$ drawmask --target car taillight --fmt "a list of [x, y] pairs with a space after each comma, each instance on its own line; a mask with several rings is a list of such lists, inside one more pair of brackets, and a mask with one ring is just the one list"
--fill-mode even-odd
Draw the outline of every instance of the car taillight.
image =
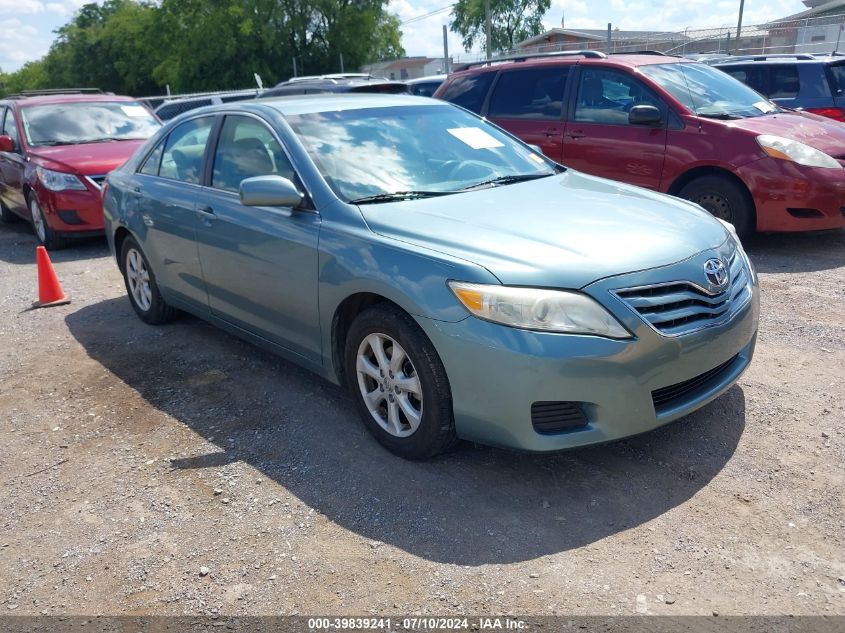
[[845, 122], [845, 110], [838, 107], [823, 107], [821, 108], [806, 108], [805, 111], [811, 113], [833, 119], [841, 122]]

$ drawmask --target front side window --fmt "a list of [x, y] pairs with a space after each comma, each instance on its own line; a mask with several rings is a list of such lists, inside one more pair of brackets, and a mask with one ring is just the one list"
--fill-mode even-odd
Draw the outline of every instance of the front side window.
[[145, 140], [154, 134], [159, 128], [160, 124], [148, 109], [137, 102], [104, 102], [96, 101], [30, 106], [22, 107], [21, 112], [22, 122], [27, 142], [32, 146], [48, 146], [103, 142], [119, 140]]
[[19, 148], [19, 137], [18, 130], [16, 125], [14, 112], [11, 108], [7, 108], [5, 112], [5, 118], [3, 122], [2, 135], [6, 135], [10, 137], [14, 143], [15, 148]]
[[563, 94], [569, 67], [537, 68], [502, 72], [491, 97], [488, 114], [492, 117], [530, 119], [560, 119], [562, 115]]
[[250, 117], [236, 116], [227, 116], [222, 127], [218, 144], [215, 152], [212, 176], [212, 187], [229, 191], [237, 192], [242, 180], [256, 176], [277, 175], [294, 180], [294, 171], [281, 145], [266, 125]]
[[477, 113], [481, 112], [486, 96], [495, 74], [494, 72], [486, 72], [473, 75], [458, 77], [449, 84], [440, 98]]
[[595, 68], [584, 68], [581, 73], [576, 102], [575, 118], [577, 121], [602, 124], [629, 125], [629, 111], [636, 105], [650, 105], [658, 108], [664, 116], [667, 108], [664, 102], [660, 99], [637, 78], [621, 72]]
[[376, 196], [382, 202], [393, 196], [410, 198], [452, 194], [477, 187], [506, 185], [517, 181], [548, 176], [556, 173], [556, 165], [477, 116], [446, 104], [353, 109], [287, 116], [287, 119], [327, 182], [341, 198], [351, 202]]
[[640, 66], [640, 71], [682, 103], [693, 113], [704, 117], [720, 119], [734, 119], [762, 116], [782, 111], [776, 105], [744, 84], [718, 69], [699, 63], [675, 63]]
[[161, 159], [159, 175], [166, 178], [194, 184], [199, 184], [201, 180], [201, 173], [206, 144], [214, 123], [214, 117], [204, 117], [184, 122], [176, 127], [168, 136]]

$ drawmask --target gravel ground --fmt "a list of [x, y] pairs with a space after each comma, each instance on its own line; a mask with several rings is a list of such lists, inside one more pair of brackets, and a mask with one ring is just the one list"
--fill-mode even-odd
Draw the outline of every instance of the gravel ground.
[[191, 317], [160, 328], [146, 326], [132, 313], [116, 267], [102, 241], [89, 241], [52, 255], [59, 277], [74, 301], [68, 306], [24, 312], [36, 295], [35, 243], [25, 224], [0, 228], [0, 614], [525, 614], [845, 614], [845, 426], [845, 233], [757, 237], [749, 246], [761, 277], [763, 313], [756, 359], [739, 384], [705, 409], [655, 432], [606, 446], [542, 457], [468, 445], [428, 463], [408, 463], [385, 452], [368, 436], [342, 390]]

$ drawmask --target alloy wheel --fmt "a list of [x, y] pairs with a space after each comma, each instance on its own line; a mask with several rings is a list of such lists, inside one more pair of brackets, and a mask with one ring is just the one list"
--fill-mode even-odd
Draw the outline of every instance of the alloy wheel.
[[360, 343], [357, 355], [356, 368], [358, 385], [365, 404], [372, 418], [388, 433], [396, 437], [408, 437], [416, 431], [420, 424], [423, 412], [422, 390], [418, 374], [409, 356], [397, 341], [383, 333], [372, 333], [365, 337]]
[[33, 196], [30, 201], [30, 210], [34, 229], [38, 238], [42, 243], [47, 241], [46, 228], [44, 219], [39, 205], [36, 199]]
[[126, 252], [126, 274], [131, 294], [137, 306], [144, 312], [148, 311], [152, 305], [152, 290], [150, 284], [150, 276], [144, 259], [138, 250], [131, 248]]

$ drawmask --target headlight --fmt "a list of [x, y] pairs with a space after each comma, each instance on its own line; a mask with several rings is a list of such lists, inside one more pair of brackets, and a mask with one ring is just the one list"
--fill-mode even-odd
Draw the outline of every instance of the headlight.
[[56, 192], [67, 190], [87, 190], [84, 184], [75, 175], [51, 170], [41, 167], [37, 167], [36, 170], [39, 179], [48, 190]]
[[631, 337], [630, 333], [601, 305], [587, 295], [577, 292], [493, 285], [485, 285], [451, 281], [447, 284], [459, 300], [471, 313], [480, 318], [516, 328], [575, 334], [590, 334], [620, 339]]
[[793, 162], [805, 166], [836, 169], [842, 168], [838, 161], [824, 152], [803, 143], [774, 135], [759, 135], [756, 140], [765, 153], [774, 158]]

